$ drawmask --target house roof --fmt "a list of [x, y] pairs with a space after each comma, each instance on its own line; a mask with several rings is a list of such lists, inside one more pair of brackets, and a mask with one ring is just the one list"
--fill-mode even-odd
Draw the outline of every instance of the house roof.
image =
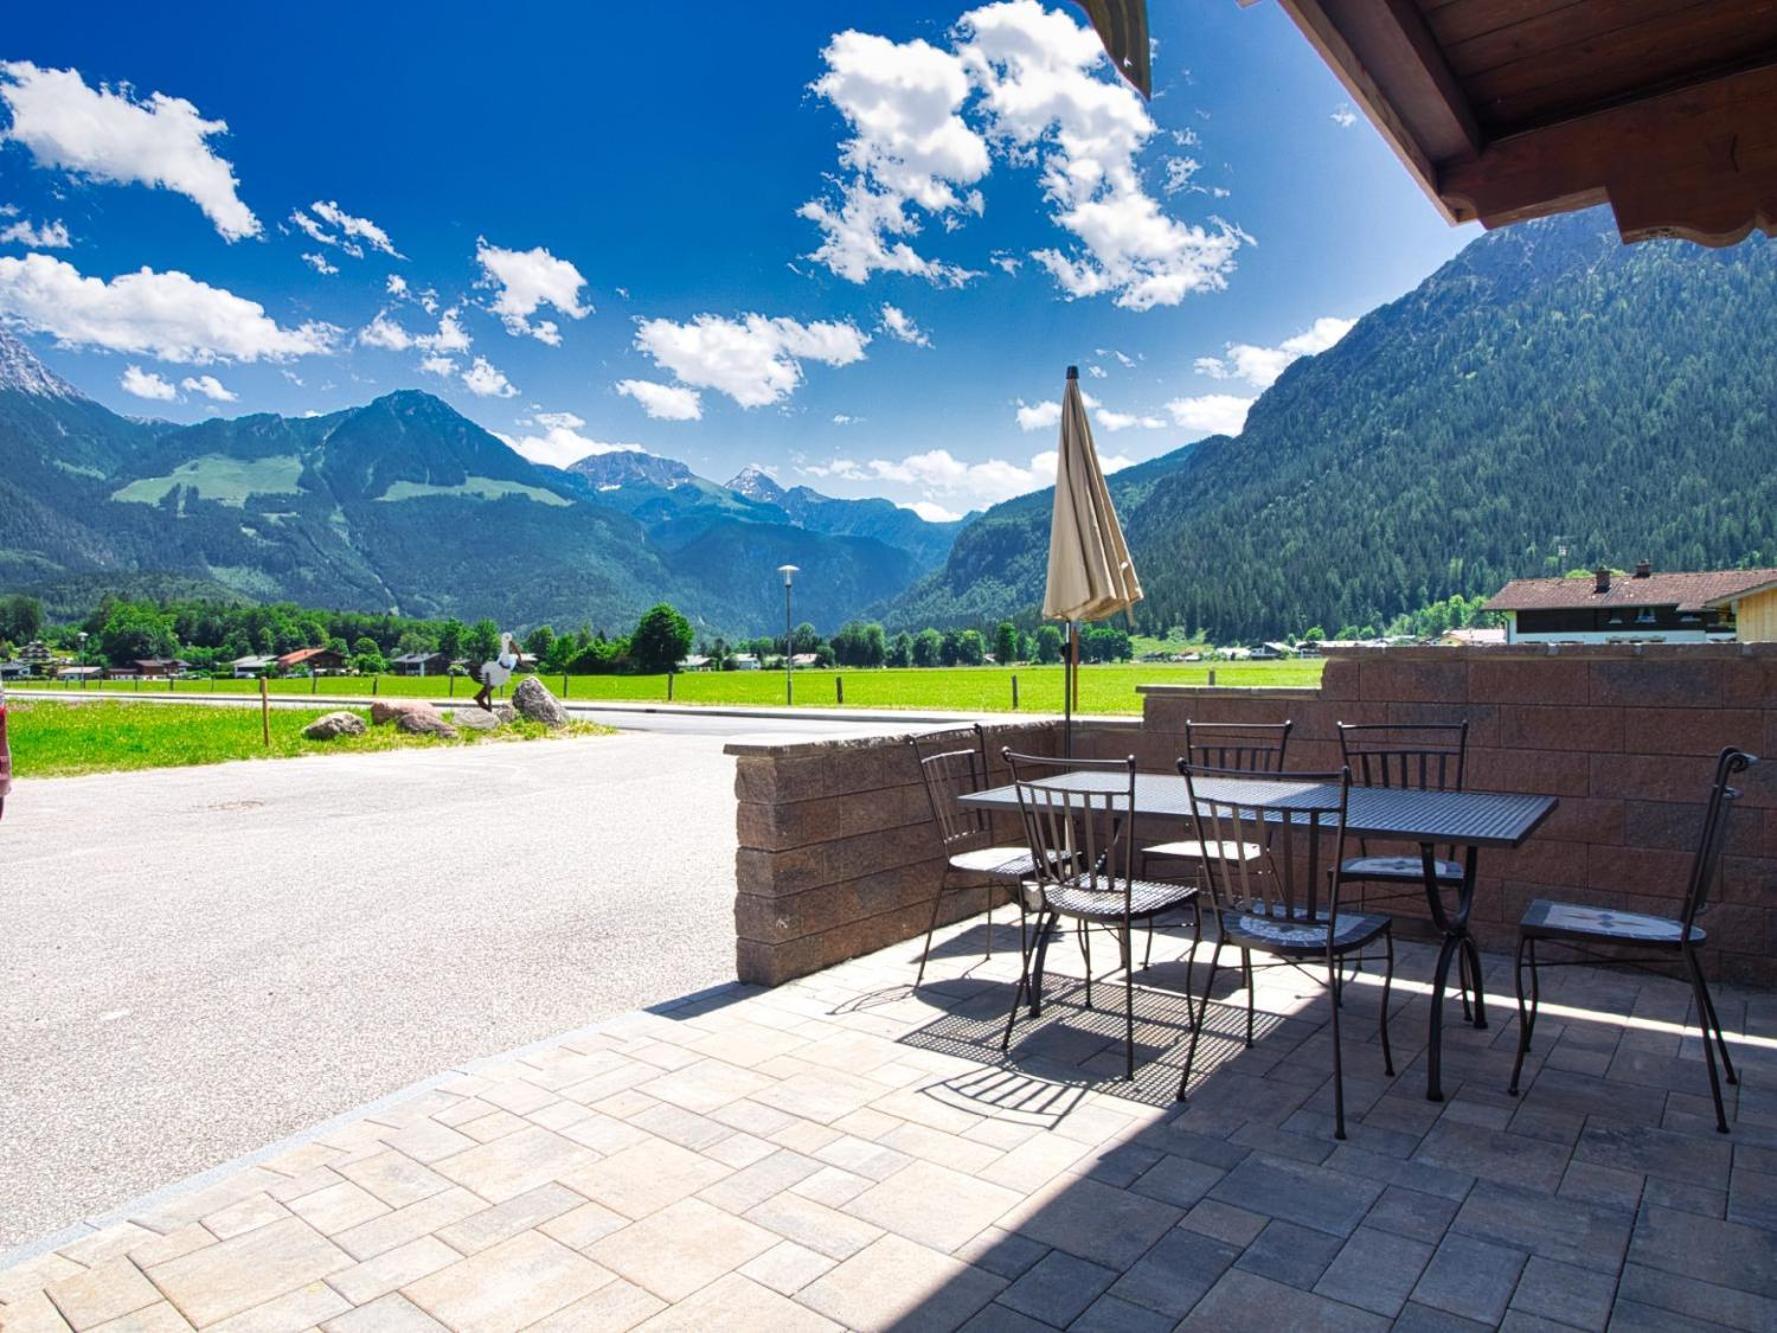
[[281, 655], [276, 659], [279, 665], [286, 668], [303, 663], [321, 655], [330, 654], [331, 650], [323, 646], [304, 648]]
[[1777, 7], [1764, 0], [1675, 3], [1671, 0], [1511, 0], [1278, 0], [1442, 213], [1451, 222], [1481, 221], [1488, 228], [1608, 202], [1625, 241], [1675, 235], [1715, 246], [1737, 242], [1754, 228], [1777, 230]]
[[442, 652], [434, 650], [430, 652], [413, 652], [400, 655], [390, 660], [394, 663], [419, 663], [432, 661], [445, 656]]
[[1489, 611], [1514, 611], [1654, 606], [1674, 606], [1681, 611], [1696, 611], [1721, 604], [1777, 582], [1777, 568], [1724, 571], [1653, 573], [1643, 576], [1613, 576], [1608, 592], [1597, 592], [1593, 577], [1526, 579], [1509, 581], [1483, 608]]

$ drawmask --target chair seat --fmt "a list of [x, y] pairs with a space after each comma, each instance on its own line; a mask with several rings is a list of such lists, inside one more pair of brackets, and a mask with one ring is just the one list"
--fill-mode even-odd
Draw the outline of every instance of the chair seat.
[[[1684, 923], [1675, 919], [1602, 907], [1534, 899], [1527, 909], [1520, 926], [1521, 933], [1534, 938], [1565, 939], [1647, 945], [1680, 946]], [[1707, 938], [1703, 929], [1693, 925], [1690, 929], [1689, 942], [1700, 943]]]
[[[1121, 888], [1091, 888], [1082, 877], [1070, 883], [1044, 885], [1042, 891], [1044, 903], [1049, 909], [1067, 916], [1101, 921], [1122, 920], [1125, 898]], [[1198, 887], [1141, 880], [1131, 880], [1129, 897], [1129, 916], [1145, 919], [1186, 903], [1198, 895]]]
[[1027, 849], [1014, 846], [996, 846], [976, 849], [955, 854], [948, 858], [948, 865], [952, 870], [1000, 879], [1020, 880], [1034, 874], [1034, 861]]
[[[1421, 857], [1403, 855], [1399, 856], [1368, 856], [1348, 859], [1341, 864], [1341, 877], [1348, 881], [1393, 881], [1424, 883], [1424, 866]], [[1440, 882], [1461, 883], [1464, 873], [1462, 865], [1456, 861], [1437, 859], [1433, 862], [1435, 878]]]
[[[1240, 946], [1256, 947], [1272, 952], [1290, 954], [1324, 954], [1328, 946], [1327, 924], [1324, 917], [1309, 917], [1304, 909], [1298, 908], [1287, 917], [1280, 905], [1275, 910], [1246, 912], [1225, 925], [1225, 941]], [[1387, 915], [1341, 911], [1332, 945], [1333, 952], [1338, 954], [1362, 947], [1386, 931], [1391, 923]]]
[[1260, 859], [1265, 851], [1258, 843], [1229, 841], [1207, 842], [1197, 840], [1181, 840], [1142, 848], [1142, 854], [1147, 857], [1202, 860], [1206, 858], [1224, 861], [1251, 861]]

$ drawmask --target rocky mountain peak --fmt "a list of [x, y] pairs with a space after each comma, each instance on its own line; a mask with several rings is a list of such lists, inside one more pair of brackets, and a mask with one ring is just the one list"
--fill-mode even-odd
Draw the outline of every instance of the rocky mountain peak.
[[568, 470], [584, 477], [601, 489], [618, 489], [626, 485], [642, 483], [670, 490], [693, 480], [693, 475], [686, 463], [634, 449], [624, 449], [595, 454], [569, 465]]
[[73, 386], [48, 369], [25, 344], [0, 328], [0, 390], [67, 399], [78, 399], [84, 397]]
[[754, 500], [766, 503], [780, 504], [789, 493], [764, 470], [756, 465], [749, 465], [727, 483], [728, 489]]

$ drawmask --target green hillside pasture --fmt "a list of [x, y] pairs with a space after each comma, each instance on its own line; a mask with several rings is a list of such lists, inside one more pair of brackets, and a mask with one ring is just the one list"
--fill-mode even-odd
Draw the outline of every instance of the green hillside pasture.
[[112, 500], [157, 505], [174, 486], [189, 486], [202, 498], [242, 508], [251, 494], [297, 494], [302, 460], [294, 455], [281, 455], [249, 460], [217, 455], [206, 455], [177, 466], [170, 475], [133, 481], [112, 494]]
[[14, 699], [7, 710], [15, 778], [25, 779], [84, 775], [93, 773], [212, 764], [231, 760], [458, 746], [538, 739], [548, 736], [608, 734], [609, 728], [577, 722], [553, 733], [540, 724], [523, 721], [486, 733], [463, 730], [457, 740], [412, 735], [388, 726], [370, 727], [363, 736], [314, 741], [301, 735], [303, 727], [332, 709], [277, 708], [271, 711], [271, 747], [265, 746], [259, 712], [248, 708], [171, 704], [133, 705], [125, 701], [93, 699], [77, 702]]
[[[1012, 710], [1012, 677], [1019, 682], [1019, 711], [1042, 713], [1062, 711], [1062, 667], [1025, 665], [1013, 667], [805, 670], [794, 673], [795, 703], [830, 708], [839, 702], [837, 679], [843, 682], [843, 704], [849, 708], [1001, 712]], [[1321, 660], [1176, 665], [1130, 663], [1081, 667], [1080, 706], [1083, 713], [1138, 714], [1141, 710], [1140, 684], [1207, 684], [1213, 671], [1217, 685], [1243, 687], [1318, 685], [1323, 662]], [[275, 680], [269, 684], [275, 694], [468, 698], [476, 687], [466, 679], [381, 676]], [[683, 673], [673, 678], [672, 701], [682, 704], [780, 706], [784, 703], [784, 675], [776, 671]], [[592, 675], [567, 678], [565, 697], [623, 702], [665, 702], [668, 696], [666, 675]], [[259, 682], [250, 680], [175, 681], [173, 692], [257, 694]], [[166, 681], [110, 681], [87, 686], [85, 692], [164, 692]], [[564, 678], [547, 674], [542, 679], [555, 694], [564, 694]], [[54, 687], [79, 693], [78, 686], [61, 684]]]

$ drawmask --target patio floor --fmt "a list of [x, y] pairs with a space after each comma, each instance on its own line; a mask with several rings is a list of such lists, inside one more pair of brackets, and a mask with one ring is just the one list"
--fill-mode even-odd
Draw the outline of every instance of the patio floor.
[[471, 1067], [196, 1186], [156, 1196], [84, 1235], [0, 1273], [0, 1325], [9, 1333], [38, 1329], [751, 1329], [1334, 1328], [1777, 1327], [1777, 996], [1724, 989], [1717, 997], [1743, 1083], [1729, 1090], [1733, 1135], [1715, 1134], [1687, 989], [1675, 982], [1598, 972], [1551, 972], [1523, 1098], [1504, 1095], [1517, 1032], [1506, 960], [1488, 956], [1492, 1026], [1479, 1032], [1448, 1005], [1442, 1105], [1423, 1098], [1429, 947], [1404, 945], [1391, 1022], [1398, 1076], [1386, 1080], [1375, 1038], [1377, 979], [1348, 986], [1344, 1020], [1349, 1142], [1333, 1141], [1327, 1003], [1319, 986], [1287, 968], [1260, 972], [1258, 1040], [1245, 1050], [1238, 974], [1224, 970], [1189, 1104], [1171, 1102], [1182, 1051], [1181, 940], [1162, 934], [1141, 1000], [1138, 1038], [1157, 1061], [1133, 1088], [1121, 1081], [1121, 987], [1104, 985], [1096, 1013], [1080, 1007], [1080, 959], [1068, 943], [1055, 947], [1043, 1020], [1022, 1023], [1009, 1060], [997, 1048], [1016, 965], [1016, 930], [1001, 913], [993, 963], [982, 963], [983, 919], [950, 930], [919, 994], [911, 990], [916, 945], [904, 944], [769, 992], [731, 986]]

